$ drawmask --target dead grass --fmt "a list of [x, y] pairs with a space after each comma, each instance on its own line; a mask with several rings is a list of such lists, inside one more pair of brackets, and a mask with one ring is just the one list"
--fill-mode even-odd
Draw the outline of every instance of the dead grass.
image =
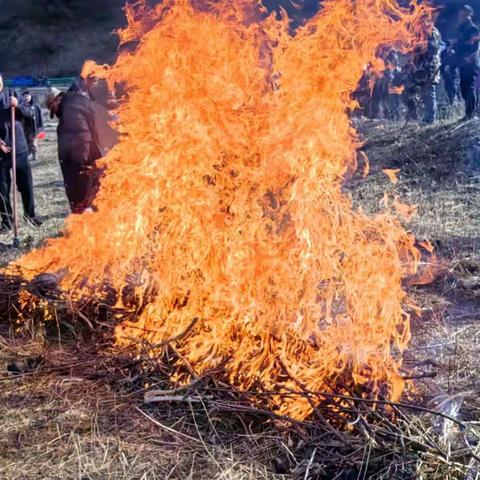
[[[15, 337], [5, 326], [0, 342], [0, 479], [222, 479], [235, 480], [274, 479], [319, 479], [472, 480], [480, 477], [480, 463], [471, 455], [450, 458], [448, 453], [466, 450], [480, 455], [480, 381], [478, 377], [480, 362], [480, 264], [478, 244], [480, 236], [480, 184], [476, 178], [475, 134], [480, 134], [480, 125], [472, 122], [463, 126], [450, 123], [434, 128], [407, 127], [396, 143], [402, 125], [385, 127], [381, 124], [360, 125], [367, 142], [365, 148], [371, 163], [371, 175], [365, 180], [354, 178], [348, 187], [355, 204], [370, 212], [377, 211], [385, 189], [418, 206], [418, 216], [410, 226], [418, 237], [430, 239], [447, 266], [445, 275], [432, 285], [412, 289], [410, 293], [423, 311], [422, 317], [413, 320], [413, 341], [405, 355], [404, 376], [415, 378], [412, 397], [420, 398], [427, 408], [440, 411], [457, 419], [464, 426], [427, 412], [398, 417], [398, 444], [394, 454], [378, 445], [367, 431], [360, 445], [360, 463], [343, 457], [337, 473], [324, 468], [335, 451], [343, 451], [332, 441], [323, 444], [279, 422], [256, 415], [222, 411], [214, 401], [208, 403], [206, 392], [201, 403], [185, 402], [181, 393], [172, 395], [178, 400], [150, 405], [144, 404], [144, 394], [150, 387], [168, 389], [165, 375], [155, 373], [145, 376], [117, 360], [93, 350], [87, 334], [73, 336], [66, 331], [48, 331], [35, 325]], [[67, 207], [55, 151], [54, 126], [50, 124], [47, 140], [42, 146], [42, 158], [34, 167], [38, 212], [47, 218], [45, 224], [39, 231], [22, 225], [22, 250], [2, 253], [1, 262], [5, 263], [60, 231]], [[7, 363], [40, 356], [44, 360], [37, 369], [15, 377], [6, 374]], [[419, 451], [406, 439], [410, 437], [429, 441], [448, 456]], [[390, 184], [381, 168], [401, 168], [400, 181], [395, 187]], [[386, 425], [378, 424], [370, 432], [376, 434]]]
[[[175, 431], [170, 412], [165, 412], [161, 424], [145, 408], [140, 414], [138, 398], [117, 385], [115, 389], [83, 364], [89, 356], [75, 350], [74, 345], [49, 347], [40, 338], [12, 346], [12, 342], [4, 341], [0, 357], [0, 365], [5, 373], [7, 362], [42, 353], [45, 359], [40, 369], [15, 377], [3, 376], [0, 407], [1, 426], [0, 447], [0, 478], [6, 479], [217, 479], [248, 480], [273, 478], [264, 466], [253, 462], [257, 439], [241, 439], [243, 452], [251, 451], [252, 456], [241, 456], [239, 447], [216, 445], [210, 439], [203, 441], [201, 431], [196, 438]], [[186, 423], [194, 421], [184, 417], [181, 421]]]

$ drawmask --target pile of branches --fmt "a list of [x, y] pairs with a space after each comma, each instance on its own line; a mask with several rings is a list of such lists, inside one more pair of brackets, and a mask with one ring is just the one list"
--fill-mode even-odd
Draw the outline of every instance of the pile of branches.
[[20, 274], [16, 275], [0, 274], [0, 323], [48, 326], [44, 324], [46, 320], [56, 318], [56, 327], [62, 328], [66, 326], [77, 333], [87, 331], [89, 335], [95, 334], [94, 340], [98, 342], [100, 338], [112, 336], [115, 325], [133, 314], [138, 314], [150, 300], [147, 296], [141, 306], [137, 305], [136, 300], [131, 294], [133, 289], [126, 288], [123, 297], [126, 307], [121, 309], [115, 307], [118, 297], [116, 292], [105, 284], [101, 302], [96, 296], [84, 296], [80, 298], [73, 299], [65, 292], [60, 289], [59, 285], [62, 273], [55, 274], [41, 274], [30, 281], [26, 281]]
[[21, 276], [15, 276], [0, 274], [0, 321], [10, 321], [16, 317], [18, 313], [18, 299], [20, 291], [26, 286], [26, 283]]
[[[240, 437], [258, 443], [257, 437], [268, 438], [268, 446], [264, 447], [262, 461], [270, 465], [274, 473], [291, 475], [295, 478], [312, 479], [377, 479], [450, 478], [475, 479], [480, 471], [480, 458], [477, 454], [480, 434], [477, 430], [478, 406], [472, 397], [471, 409], [462, 412], [462, 418], [444, 405], [437, 405], [425, 396], [416, 395], [403, 402], [393, 402], [379, 396], [374, 398], [367, 387], [353, 386], [347, 378], [335, 378], [334, 393], [305, 391], [299, 386], [294, 392], [280, 392], [259, 390], [241, 391], [229, 385], [221, 366], [200, 377], [178, 351], [178, 346], [187, 339], [196, 324], [194, 319], [184, 332], [157, 345], [150, 345], [142, 341], [123, 350], [111, 349], [112, 330], [116, 322], [126, 320], [132, 313], [132, 309], [115, 309], [116, 297], [114, 293], [103, 304], [87, 299], [73, 304], [65, 299], [50, 276], [41, 278], [27, 284], [17, 277], [0, 277], [0, 299], [0, 318], [14, 319], [19, 313], [19, 301], [22, 291], [27, 291], [54, 312], [62, 325], [70, 325], [80, 337], [82, 332], [87, 332], [88, 341], [71, 362], [50, 363], [47, 353], [39, 369], [59, 375], [79, 375], [88, 379], [99, 379], [110, 384], [136, 402], [139, 413], [160, 428], [179, 439], [211, 445], [234, 445]], [[276, 414], [267, 408], [270, 399], [277, 396], [306, 398], [312, 407], [312, 417], [302, 421]], [[171, 374], [182, 363], [186, 376], [192, 379], [188, 384], [172, 385]], [[38, 322], [46, 316], [33, 310], [29, 317]], [[187, 416], [195, 418], [194, 424], [178, 421]], [[141, 311], [142, 305], [137, 305], [135, 312]]]
[[[70, 376], [105, 382], [135, 405], [139, 415], [176, 441], [206, 449], [212, 452], [230, 450], [242, 457], [245, 453], [245, 442], [251, 446], [251, 459], [268, 465], [273, 473], [287, 475], [295, 479], [383, 479], [410, 480], [419, 478], [434, 479], [476, 479], [480, 469], [480, 460], [476, 451], [479, 435], [475, 427], [478, 419], [478, 404], [473, 397], [471, 409], [462, 411], [462, 421], [444, 405], [427, 406], [424, 398], [418, 397], [399, 403], [380, 398], [372, 399], [366, 389], [357, 388], [350, 394], [329, 394], [321, 392], [291, 391], [290, 396], [308, 398], [314, 408], [311, 417], [302, 421], [273, 413], [266, 408], [269, 397], [280, 394], [273, 391], [239, 391], [225, 381], [221, 367], [205, 376], [196, 376], [187, 385], [172, 385], [170, 375], [174, 366], [180, 359], [175, 344], [183, 339], [177, 337], [163, 347], [162, 353], [156, 355], [147, 349], [142, 353], [130, 350], [108, 353], [108, 344], [84, 345], [68, 360], [51, 360], [47, 354], [40, 368], [43, 373]], [[337, 388], [347, 392], [350, 387], [339, 380]]]
[[[185, 368], [194, 380], [189, 384], [172, 388], [169, 375], [174, 365], [183, 360], [174, 345], [188, 336], [188, 331], [166, 342], [161, 354], [156, 355], [143, 343], [143, 351], [128, 368], [130, 382], [137, 392], [141, 392], [143, 403], [149, 407], [145, 411], [155, 419], [164, 405], [176, 404], [206, 412], [204, 421], [219, 413], [225, 418], [235, 415], [239, 422], [237, 428], [223, 434], [232, 438], [233, 431], [245, 435], [253, 435], [252, 426], [258, 431], [269, 425], [275, 427], [279, 444], [276, 455], [272, 460], [276, 473], [293, 473], [295, 478], [353, 478], [414, 479], [428, 474], [425, 478], [476, 478], [480, 471], [480, 459], [476, 451], [480, 437], [474, 425], [478, 415], [474, 407], [470, 413], [461, 412], [473, 422], [458, 419], [450, 404], [428, 406], [428, 398], [415, 396], [404, 402], [393, 402], [381, 397], [373, 398], [368, 387], [353, 386], [347, 378], [335, 380], [334, 391], [343, 393], [312, 392], [300, 389], [288, 393], [271, 391], [238, 391], [226, 382], [221, 368], [202, 377], [195, 376], [187, 362]], [[269, 398], [277, 396], [302, 397], [310, 402], [313, 412], [309, 419], [300, 421], [273, 413], [268, 409]], [[287, 452], [280, 446], [286, 442], [291, 446]], [[186, 433], [195, 436], [197, 431]], [[179, 430], [178, 435], [186, 434]]]

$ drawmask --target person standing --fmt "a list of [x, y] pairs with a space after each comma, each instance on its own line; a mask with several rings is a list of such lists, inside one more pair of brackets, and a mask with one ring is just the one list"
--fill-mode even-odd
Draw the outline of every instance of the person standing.
[[454, 64], [459, 69], [460, 81], [460, 89], [462, 97], [465, 103], [465, 120], [471, 119], [474, 115], [476, 106], [476, 78], [478, 74], [479, 58], [480, 32], [479, 28], [474, 24], [472, 19], [474, 14], [473, 8], [469, 5], [465, 5], [459, 10], [458, 17], [459, 26], [456, 40], [452, 49]]
[[383, 108], [384, 116], [387, 120], [394, 121], [400, 120], [400, 115], [401, 97], [402, 89], [401, 85], [402, 81], [402, 71], [398, 54], [396, 50], [391, 50], [388, 54], [385, 60], [385, 69], [383, 73], [383, 76], [385, 80], [385, 89], [383, 103]]
[[411, 120], [417, 120], [417, 105], [420, 99], [423, 104], [423, 118], [422, 120], [424, 124], [431, 124], [435, 122], [437, 118], [437, 94], [436, 90], [437, 86], [440, 82], [440, 58], [442, 46], [441, 35], [431, 21], [425, 20], [423, 25], [425, 30], [424, 35], [425, 43], [417, 47], [413, 53], [411, 60], [406, 68], [406, 75], [405, 88], [402, 96], [407, 108], [407, 117]]
[[443, 82], [447, 104], [450, 106], [454, 105], [456, 99], [460, 97], [458, 86], [459, 80], [456, 66], [452, 62], [451, 50], [452, 46], [450, 41], [446, 41], [446, 48], [442, 51], [441, 58], [441, 75]]
[[438, 110], [437, 99], [437, 87], [440, 83], [441, 77], [440, 68], [441, 70], [441, 53], [443, 45], [440, 33], [433, 23], [426, 22], [426, 47], [419, 61], [426, 75], [421, 94], [424, 107], [424, 113], [423, 122], [426, 124], [434, 123], [437, 119]]
[[29, 155], [32, 161], [36, 161], [38, 157], [38, 145], [37, 136], [40, 131], [42, 131], [44, 126], [42, 112], [40, 106], [36, 103], [34, 98], [28, 90], [23, 92], [22, 97], [22, 104], [29, 108], [31, 114], [30, 118], [25, 118], [23, 124], [29, 151]]
[[92, 84], [90, 79], [78, 78], [66, 93], [62, 95], [58, 95], [50, 102], [55, 109], [55, 114], [60, 120], [57, 128], [59, 161], [63, 176], [66, 193], [72, 213], [80, 214], [91, 209], [95, 197], [99, 187], [99, 171], [96, 166], [96, 160], [102, 157], [103, 153], [99, 142], [96, 124], [95, 111], [95, 105], [91, 93]]
[[12, 227], [13, 213], [10, 196], [12, 187], [11, 173], [12, 163], [12, 134], [11, 109], [15, 107], [16, 117], [15, 126], [16, 167], [17, 187], [21, 195], [24, 212], [24, 218], [34, 226], [39, 226], [43, 223], [36, 217], [34, 199], [32, 174], [28, 159], [28, 148], [22, 122], [30, 118], [31, 113], [29, 108], [19, 102], [15, 91], [4, 88], [3, 77], [0, 73], [0, 210], [1, 222], [0, 231], [9, 231]]

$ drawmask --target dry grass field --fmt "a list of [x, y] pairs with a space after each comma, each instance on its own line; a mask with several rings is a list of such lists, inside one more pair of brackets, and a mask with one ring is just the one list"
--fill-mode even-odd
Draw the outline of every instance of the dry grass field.
[[[359, 446], [360, 456], [344, 454], [336, 472], [326, 466], [336, 443], [311, 442], [301, 428], [245, 409], [230, 412], [216, 395], [224, 386], [200, 381], [194, 397], [180, 390], [168, 391], [167, 373], [161, 367], [145, 379], [128, 356], [111, 356], [108, 340], [92, 342], [87, 323], [68, 320], [40, 327], [33, 322], [19, 332], [5, 319], [0, 324], [0, 478], [8, 480], [67, 479], [185, 479], [197, 480], [316, 479], [474, 480], [480, 476], [480, 379], [478, 375], [480, 358], [480, 121], [461, 124], [449, 122], [431, 128], [359, 122], [358, 127], [365, 141], [363, 149], [370, 159], [371, 174], [365, 179], [355, 176], [345, 188], [355, 204], [372, 213], [379, 210], [384, 190], [399, 194], [403, 201], [418, 205], [417, 216], [409, 227], [419, 239], [428, 239], [434, 244], [443, 272], [432, 284], [408, 289], [423, 313], [412, 321], [413, 341], [405, 356], [403, 375], [414, 380], [411, 395], [421, 399], [425, 411], [397, 415], [398, 433], [395, 442], [380, 444], [375, 437], [385, 423], [353, 434]], [[40, 160], [33, 165], [38, 214], [46, 220], [40, 230], [21, 224], [21, 249], [9, 249], [10, 237], [2, 236], [1, 261], [3, 265], [52, 236], [61, 234], [62, 223], [68, 211], [56, 155], [54, 124], [47, 125], [47, 138], [41, 145]], [[146, 390], [161, 387], [165, 399], [151, 405], [144, 400]], [[398, 185], [391, 185], [382, 168], [401, 168]], [[450, 418], [434, 416], [428, 410], [438, 410]]]

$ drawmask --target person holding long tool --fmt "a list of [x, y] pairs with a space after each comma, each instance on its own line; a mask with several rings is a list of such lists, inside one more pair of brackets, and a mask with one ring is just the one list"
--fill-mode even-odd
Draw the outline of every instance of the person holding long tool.
[[[35, 213], [32, 173], [28, 160], [28, 147], [21, 121], [30, 118], [31, 114], [30, 109], [19, 102], [16, 94], [13, 90], [5, 89], [2, 76], [0, 73], [0, 214], [1, 218], [0, 233], [11, 230], [14, 217], [10, 195], [12, 188], [12, 147], [15, 146], [16, 174], [16, 185], [21, 195], [24, 213], [24, 218], [34, 226], [39, 226], [43, 223], [38, 219]], [[14, 125], [11, 118], [15, 118]], [[14, 138], [14, 146], [12, 141]]]

